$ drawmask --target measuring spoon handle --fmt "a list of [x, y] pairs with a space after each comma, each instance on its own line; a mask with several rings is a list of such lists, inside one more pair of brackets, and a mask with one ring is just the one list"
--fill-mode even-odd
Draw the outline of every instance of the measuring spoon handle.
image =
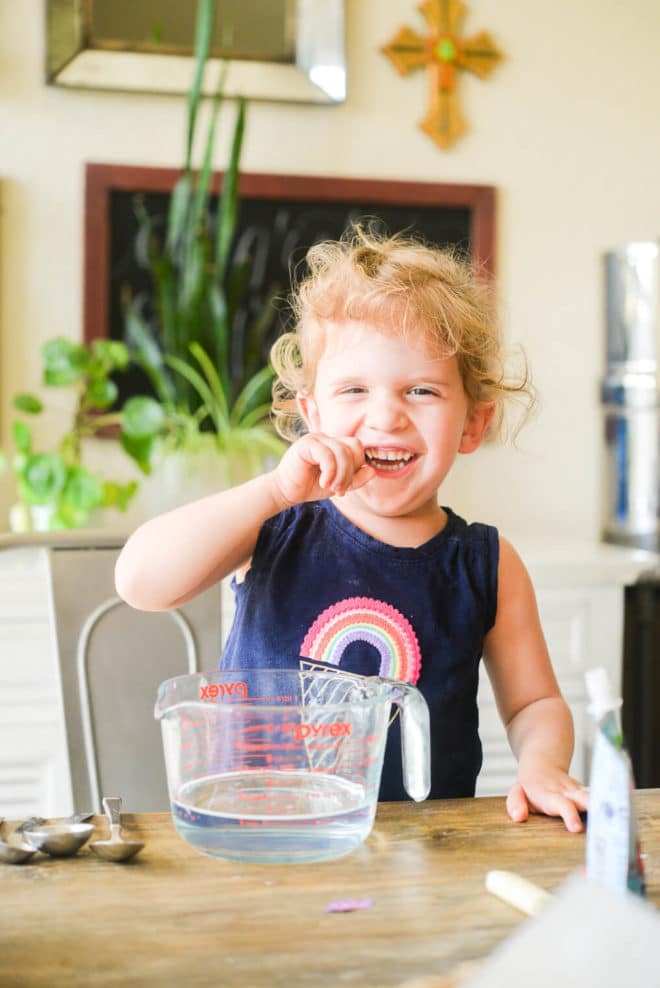
[[108, 818], [111, 827], [118, 826], [120, 825], [120, 810], [122, 802], [121, 797], [104, 797], [102, 802], [105, 813]]

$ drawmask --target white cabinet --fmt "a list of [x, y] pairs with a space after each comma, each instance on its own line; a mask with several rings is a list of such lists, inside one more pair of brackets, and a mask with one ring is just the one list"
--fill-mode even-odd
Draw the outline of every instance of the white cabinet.
[[[602, 666], [607, 669], [614, 689], [620, 696], [621, 690], [624, 608], [624, 588], [652, 565], [654, 557], [643, 552], [631, 551], [608, 545], [565, 545], [555, 543], [525, 547], [523, 543], [517, 547], [527, 566], [535, 586], [541, 621], [559, 686], [573, 716], [575, 735], [574, 754], [570, 769], [572, 775], [588, 784], [593, 724], [586, 710], [587, 702], [584, 673], [587, 668]], [[505, 794], [516, 777], [516, 765], [497, 711], [488, 677], [482, 665], [479, 692], [480, 730], [484, 754], [483, 766], [477, 784], [477, 795]]]
[[117, 598], [114, 588], [114, 565], [124, 537], [107, 533], [80, 532], [26, 537], [24, 546], [11, 537], [0, 537], [0, 815], [10, 819], [36, 814], [50, 816], [100, 809], [101, 792], [121, 794], [126, 812], [167, 809], [168, 804], [160, 731], [152, 713], [159, 683], [174, 675], [216, 665], [220, 650], [220, 590], [214, 587], [176, 611], [153, 615], [134, 611]]
[[34, 814], [51, 815], [70, 804], [63, 724], [61, 720], [54, 652], [51, 634], [47, 560], [44, 551], [26, 547], [14, 547], [0, 552], [0, 815], [11, 819]]

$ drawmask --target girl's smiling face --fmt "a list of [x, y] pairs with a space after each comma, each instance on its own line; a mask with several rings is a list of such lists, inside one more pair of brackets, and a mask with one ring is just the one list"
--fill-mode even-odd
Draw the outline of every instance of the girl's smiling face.
[[444, 514], [437, 504], [437, 492], [459, 452], [470, 453], [480, 444], [493, 411], [489, 405], [471, 406], [465, 392], [456, 357], [434, 354], [420, 341], [416, 346], [401, 337], [380, 332], [377, 327], [360, 321], [325, 326], [326, 345], [318, 360], [312, 392], [299, 395], [299, 406], [310, 430], [338, 438], [355, 436], [362, 444], [367, 462], [375, 469], [375, 477], [359, 490], [347, 493], [336, 506], [358, 524], [372, 518], [406, 518], [428, 523], [430, 535], [443, 526]]

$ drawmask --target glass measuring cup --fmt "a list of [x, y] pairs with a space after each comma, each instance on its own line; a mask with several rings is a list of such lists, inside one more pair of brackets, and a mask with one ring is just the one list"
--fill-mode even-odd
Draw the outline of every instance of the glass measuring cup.
[[402, 757], [405, 789], [414, 800], [425, 800], [430, 788], [429, 719], [427, 704], [419, 691], [407, 683], [332, 671], [263, 669], [245, 669], [186, 675], [165, 681], [159, 688], [154, 714], [161, 722], [168, 785], [174, 824], [181, 837], [202, 853], [235, 860], [284, 863], [323, 860], [347, 854], [364, 841], [373, 826], [392, 702], [398, 705], [401, 717]]

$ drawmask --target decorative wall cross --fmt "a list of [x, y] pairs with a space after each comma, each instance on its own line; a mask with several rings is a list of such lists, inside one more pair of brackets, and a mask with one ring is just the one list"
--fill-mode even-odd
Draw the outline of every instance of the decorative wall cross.
[[419, 125], [442, 149], [448, 148], [468, 127], [460, 111], [457, 88], [460, 69], [471, 71], [480, 78], [487, 78], [503, 56], [486, 31], [465, 39], [459, 38], [462, 22], [468, 7], [459, 0], [425, 0], [417, 6], [429, 25], [430, 34], [425, 38], [406, 25], [380, 50], [389, 57], [400, 74], [405, 75], [419, 67], [427, 67], [430, 75], [431, 91], [430, 110]]

